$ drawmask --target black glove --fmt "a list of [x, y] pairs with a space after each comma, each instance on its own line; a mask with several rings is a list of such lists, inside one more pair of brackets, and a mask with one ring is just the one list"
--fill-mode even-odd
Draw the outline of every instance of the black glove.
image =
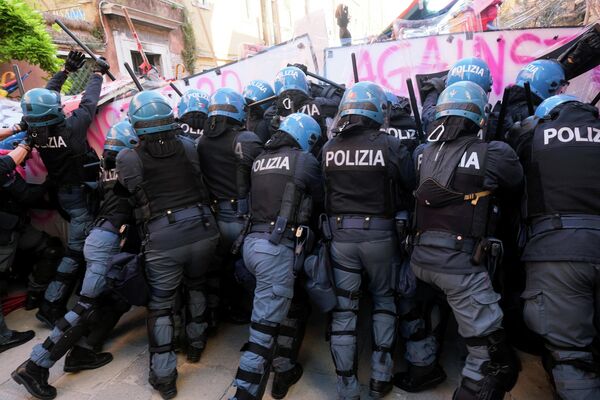
[[446, 85], [446, 77], [436, 77], [426, 80], [422, 83], [422, 92], [427, 93], [433, 90], [434, 90], [438, 93], [440, 93], [445, 89]]
[[297, 68], [298, 68], [304, 72], [306, 75], [308, 71], [307, 69], [307, 66], [303, 64], [297, 63], [292, 65]]
[[93, 73], [99, 73], [103, 75], [107, 73], [110, 69], [110, 65], [109, 65], [104, 57], [98, 57], [98, 58], [92, 70]]
[[33, 147], [34, 143], [33, 138], [28, 134], [27, 134], [24, 139], [23, 138], [19, 144], [22, 144], [26, 146], [31, 149]]
[[71, 50], [68, 54], [67, 58], [65, 62], [64, 69], [67, 73], [75, 72], [81, 68], [85, 63], [85, 55], [81, 52]]

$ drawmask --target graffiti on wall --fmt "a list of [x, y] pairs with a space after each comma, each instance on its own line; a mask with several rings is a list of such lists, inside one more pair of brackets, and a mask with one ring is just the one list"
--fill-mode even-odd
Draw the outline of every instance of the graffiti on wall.
[[[453, 63], [462, 58], [472, 56], [484, 59], [488, 64], [494, 78], [491, 96], [492, 103], [502, 96], [504, 87], [513, 83], [519, 70], [524, 65], [568, 42], [581, 33], [585, 28], [550, 28], [544, 29], [480, 32], [469, 36], [462, 34], [433, 36], [365, 45], [327, 49], [325, 55], [326, 77], [350, 85], [353, 81], [351, 58], [352, 52], [356, 55], [359, 80], [368, 80], [379, 84], [397, 94], [407, 95], [406, 78], [413, 78], [417, 74], [427, 74], [447, 70]], [[599, 78], [600, 70], [595, 70], [591, 75], [596, 85], [600, 86]]]

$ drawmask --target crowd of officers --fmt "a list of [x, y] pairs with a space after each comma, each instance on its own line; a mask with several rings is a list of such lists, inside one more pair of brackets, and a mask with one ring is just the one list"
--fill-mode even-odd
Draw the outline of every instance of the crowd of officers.
[[[176, 396], [176, 350], [185, 352], [190, 362], [198, 362], [220, 319], [249, 324], [249, 333], [235, 378], [235, 400], [262, 399], [270, 372], [274, 371], [271, 397], [281, 400], [304, 373], [297, 359], [311, 308], [330, 314], [327, 335], [336, 372], [338, 399], [360, 399], [360, 384], [357, 378], [357, 322], [360, 304], [371, 306], [372, 347], [370, 397], [383, 399], [395, 385], [406, 392], [423, 392], [447, 379], [439, 360], [449, 315], [453, 314], [468, 353], [454, 400], [497, 400], [515, 386], [521, 366], [513, 346], [541, 355], [557, 396], [562, 399], [600, 399], [598, 342], [600, 281], [600, 122], [597, 108], [562, 92], [567, 84], [563, 65], [555, 60], [536, 60], [525, 66], [509, 88], [508, 104], [487, 105], [493, 79], [485, 62], [476, 58], [459, 59], [445, 77], [428, 79], [422, 87], [424, 139], [419, 136], [407, 99], [386, 92], [376, 84], [362, 81], [343, 91], [307, 81], [304, 65], [284, 67], [276, 76], [273, 89], [267, 81], [252, 81], [241, 94], [225, 87], [210, 95], [194, 88], [184, 92], [175, 113], [168, 100], [155, 91], [140, 91], [129, 102], [127, 118], [109, 128], [101, 160], [90, 148], [85, 135], [93, 119], [107, 63], [99, 59], [78, 108], [68, 117], [62, 111], [59, 91], [70, 73], [82, 67], [83, 55], [71, 51], [62, 72], [55, 74], [46, 87], [30, 90], [22, 97], [23, 121], [12, 129], [6, 156], [0, 157], [2, 201], [0, 229], [2, 269], [9, 270], [16, 248], [35, 249], [41, 257], [30, 277], [30, 309], [39, 306], [37, 317], [53, 331], [11, 375], [37, 399], [54, 399], [58, 392], [48, 383], [49, 369], [66, 353], [65, 372], [99, 368], [112, 360], [112, 355], [101, 351], [104, 340], [132, 302], [110, 290], [107, 276], [123, 253], [133, 271], [140, 264], [149, 289], [147, 324], [150, 359], [149, 382], [165, 400]], [[26, 209], [50, 198], [69, 222], [67, 248], [27, 224]], [[27, 184], [17, 169], [35, 147], [49, 172], [46, 185]], [[2, 350], [30, 340], [34, 332], [11, 332], [0, 319]], [[403, 347], [407, 370], [394, 374], [395, 347]], [[86, 270], [75, 307], [66, 307], [82, 270]]]

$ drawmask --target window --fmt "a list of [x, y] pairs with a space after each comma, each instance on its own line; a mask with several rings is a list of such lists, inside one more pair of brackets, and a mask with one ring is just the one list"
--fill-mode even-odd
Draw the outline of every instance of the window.
[[[145, 52], [146, 56], [149, 62], [158, 72], [160, 76], [164, 76], [162, 69], [161, 58], [161, 54], [154, 54]], [[143, 62], [141, 54], [137, 51], [132, 50], [131, 55], [134, 71], [140, 74], [139, 67]]]

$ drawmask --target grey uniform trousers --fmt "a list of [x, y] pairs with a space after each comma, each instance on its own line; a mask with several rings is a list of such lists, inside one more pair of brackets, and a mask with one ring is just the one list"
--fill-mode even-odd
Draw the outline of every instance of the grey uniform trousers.
[[[486, 336], [502, 328], [503, 313], [499, 305], [500, 295], [493, 290], [491, 281], [487, 272], [482, 272], [467, 274], [452, 274], [438, 272], [422, 268], [412, 263], [413, 270], [417, 278], [438, 288], [443, 291], [452, 310], [458, 325], [458, 332], [464, 338], [474, 338]], [[484, 377], [481, 370], [483, 363], [490, 360], [487, 346], [467, 346], [468, 355], [461, 375], [479, 382]]]
[[[244, 242], [244, 260], [246, 267], [256, 278], [256, 288], [255, 288], [251, 321], [258, 324], [276, 327], [284, 323], [289, 310], [294, 292], [294, 273], [293, 269], [294, 255], [292, 249], [282, 244], [276, 245], [263, 238], [248, 236]], [[240, 370], [262, 375], [270, 371], [264, 371], [268, 361], [262, 356], [250, 351], [244, 351], [240, 361]], [[251, 325], [249, 342], [272, 350], [275, 345], [276, 336], [254, 329]], [[288, 357], [276, 357], [273, 361], [273, 367], [276, 372], [283, 372], [293, 368], [294, 364]], [[256, 395], [259, 390], [259, 385], [236, 378], [236, 386], [243, 388], [251, 394]]]
[[360, 395], [360, 386], [356, 375], [357, 359], [357, 334], [356, 329], [362, 274], [365, 271], [369, 278], [369, 291], [373, 300], [373, 336], [372, 369], [371, 378], [381, 381], [390, 381], [393, 367], [392, 350], [396, 333], [396, 308], [392, 283], [392, 263], [397, 257], [397, 241], [394, 235], [382, 240], [369, 240], [369, 231], [364, 231], [365, 241], [357, 243], [332, 240], [331, 246], [331, 259], [338, 303], [337, 308], [333, 310], [330, 331], [330, 344], [337, 375], [337, 386], [338, 396], [342, 399], [355, 399]]
[[529, 328], [544, 338], [546, 347], [555, 363], [552, 373], [557, 393], [564, 400], [600, 399], [600, 377], [596, 372], [587, 371], [568, 362], [576, 361], [584, 365], [593, 361], [591, 346], [594, 338], [598, 338], [599, 326], [598, 321], [600, 310], [600, 264], [560, 261], [549, 261], [545, 262], [526, 262], [527, 279], [525, 290], [522, 295], [525, 301], [524, 315], [525, 321]]
[[176, 357], [173, 347], [174, 334], [173, 313], [178, 288], [185, 278], [188, 291], [186, 303], [191, 318], [187, 321], [186, 330], [189, 344], [200, 347], [204, 346], [207, 323], [203, 320], [206, 309], [206, 273], [214, 255], [219, 238], [215, 220], [212, 216], [205, 218], [195, 217], [183, 220], [155, 230], [149, 224], [149, 232], [144, 243], [145, 268], [151, 292], [149, 305], [148, 326], [151, 358], [150, 369], [150, 377], [156, 379], [169, 379], [176, 375]]

